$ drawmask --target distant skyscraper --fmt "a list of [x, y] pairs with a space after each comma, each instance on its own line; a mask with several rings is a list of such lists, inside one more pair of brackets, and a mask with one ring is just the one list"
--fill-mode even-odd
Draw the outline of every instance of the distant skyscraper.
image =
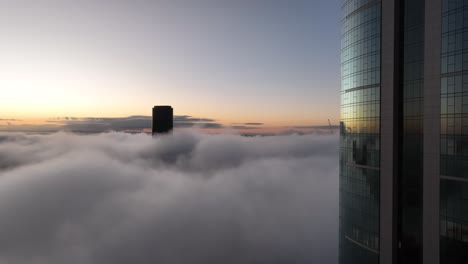
[[340, 180], [340, 264], [453, 264], [468, 263], [468, 0], [342, 0], [341, 79]]
[[170, 106], [154, 106], [153, 109], [153, 115], [152, 134], [169, 133], [173, 128], [173, 108]]

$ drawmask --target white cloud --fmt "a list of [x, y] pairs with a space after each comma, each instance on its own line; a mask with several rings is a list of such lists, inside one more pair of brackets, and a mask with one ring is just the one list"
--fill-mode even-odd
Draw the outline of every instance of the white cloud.
[[235, 135], [208, 135], [195, 132], [176, 132], [170, 135], [155, 138], [142, 134], [136, 135], [116, 133], [83, 136], [61, 133], [46, 135], [0, 134], [0, 263], [16, 264], [95, 263], [181, 264], [240, 263], [337, 263], [338, 197], [337, 136], [318, 135], [262, 137], [243, 137]]

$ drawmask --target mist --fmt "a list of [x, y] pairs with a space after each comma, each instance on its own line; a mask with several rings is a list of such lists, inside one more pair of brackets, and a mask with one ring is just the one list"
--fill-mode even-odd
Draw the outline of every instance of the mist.
[[171, 134], [153, 138], [145, 134], [129, 134], [116, 132], [88, 135], [79, 135], [63, 132], [47, 135], [32, 135], [17, 133], [0, 133], [0, 263], [56, 264], [63, 263], [118, 264], [122, 263], [155, 264], [219, 264], [337, 263], [338, 233], [338, 141], [337, 135], [292, 135], [261, 137], [243, 137], [239, 135], [222, 134], [210, 135], [195, 131], [177, 131]]

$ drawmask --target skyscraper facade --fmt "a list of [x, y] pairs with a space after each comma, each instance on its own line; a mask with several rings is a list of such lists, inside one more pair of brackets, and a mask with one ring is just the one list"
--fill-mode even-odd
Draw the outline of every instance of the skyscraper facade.
[[152, 124], [152, 135], [169, 133], [173, 128], [173, 108], [170, 106], [154, 106], [152, 112], [153, 117]]
[[432, 263], [436, 264], [468, 263], [468, 0], [342, 0], [341, 97], [340, 164], [340, 263], [399, 263]]

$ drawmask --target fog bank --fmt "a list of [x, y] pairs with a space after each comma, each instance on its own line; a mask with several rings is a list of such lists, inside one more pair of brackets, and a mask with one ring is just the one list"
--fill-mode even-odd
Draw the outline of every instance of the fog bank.
[[23, 263], [42, 264], [77, 263], [199, 264], [221, 263], [225, 264], [260, 263], [337, 263], [338, 211], [338, 139], [336, 135], [295, 135], [264, 137], [244, 137], [236, 135], [207, 135], [192, 130], [154, 138], [145, 134], [110, 133], [91, 135], [79, 135], [64, 133], [45, 135], [32, 135], [9, 133], [0, 133], [0, 263], [16, 264]]

